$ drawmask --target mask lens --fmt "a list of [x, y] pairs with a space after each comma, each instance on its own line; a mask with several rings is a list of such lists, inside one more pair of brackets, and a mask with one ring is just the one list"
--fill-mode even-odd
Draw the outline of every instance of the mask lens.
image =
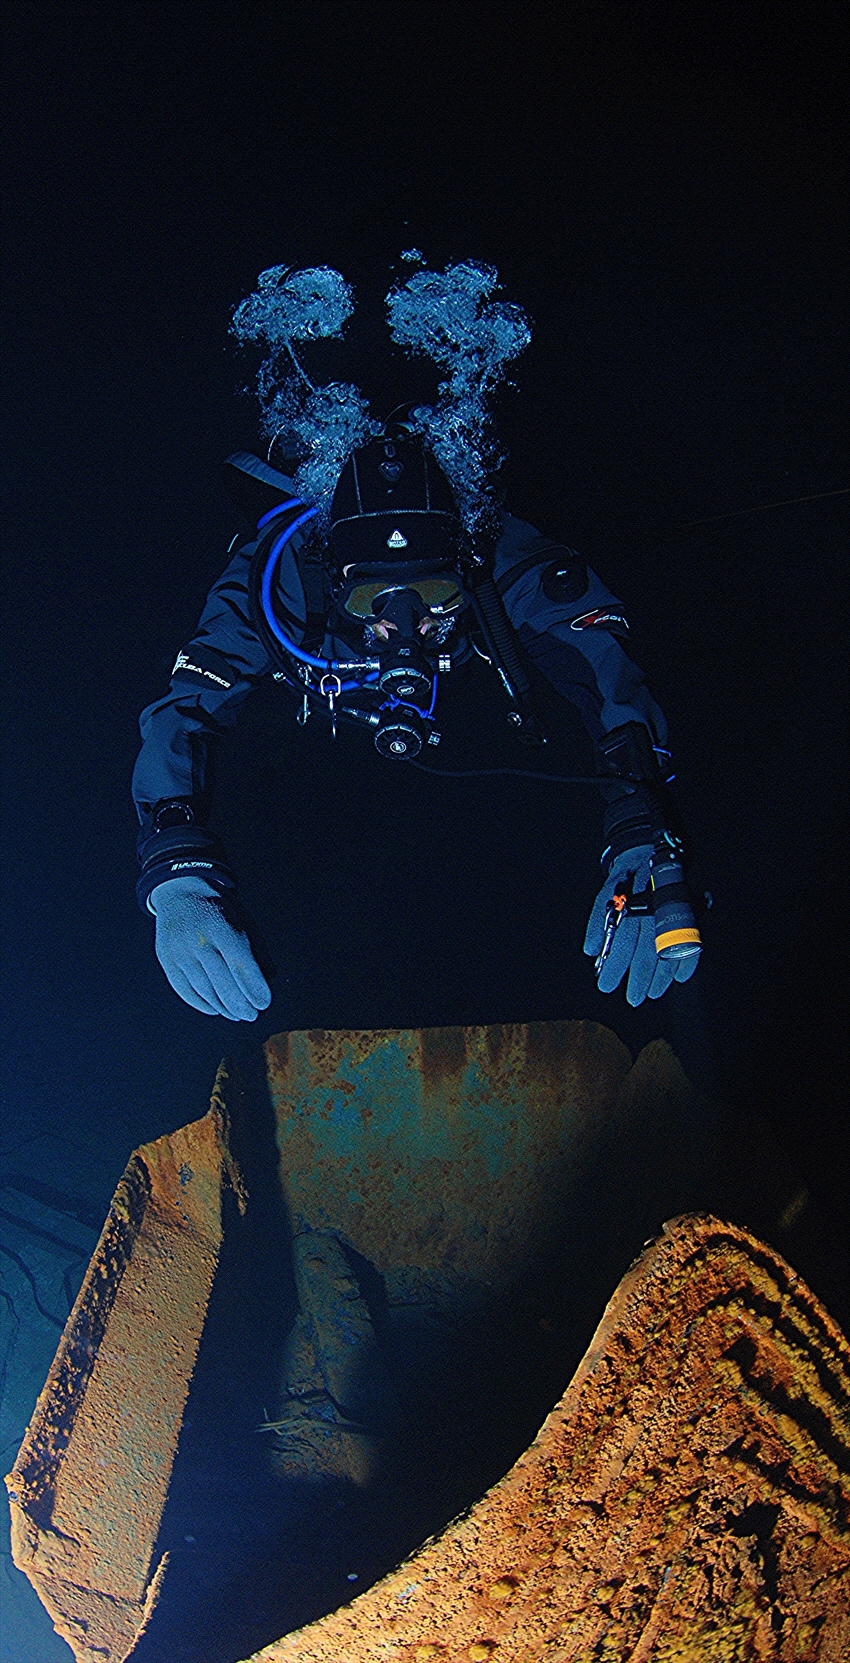
[[411, 585], [429, 610], [437, 616], [457, 609], [462, 603], [462, 596], [456, 579], [447, 576], [419, 581]]
[[457, 579], [447, 575], [438, 577], [412, 580], [404, 584], [394, 585], [388, 584], [386, 580], [357, 584], [344, 602], [345, 610], [352, 615], [369, 620], [379, 615], [374, 608], [375, 601], [396, 589], [409, 589], [416, 593], [427, 608], [436, 616], [441, 616], [457, 609], [463, 602]]

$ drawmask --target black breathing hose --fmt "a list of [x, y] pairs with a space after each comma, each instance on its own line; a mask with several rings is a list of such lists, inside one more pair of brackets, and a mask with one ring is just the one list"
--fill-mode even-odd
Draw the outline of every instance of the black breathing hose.
[[473, 607], [487, 644], [490, 648], [510, 687], [511, 691], [522, 711], [528, 708], [531, 694], [531, 688], [517, 649], [514, 632], [505, 612], [504, 604], [490, 573], [486, 571], [474, 579], [471, 591]]

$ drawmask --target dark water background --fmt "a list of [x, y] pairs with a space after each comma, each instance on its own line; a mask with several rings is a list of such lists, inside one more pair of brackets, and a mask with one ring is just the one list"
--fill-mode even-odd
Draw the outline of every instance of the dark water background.
[[[88, 1240], [132, 1148], [204, 1112], [218, 1059], [284, 1028], [588, 1018], [608, 1023], [633, 1051], [662, 1035], [721, 1106], [704, 1202], [772, 1241], [843, 1322], [848, 1317], [846, 1081], [847, 945], [846, 521], [846, 448], [844, 143], [839, 6], [736, 5], [444, 6], [320, 0], [273, 6], [65, 7], [36, 2], [7, 13], [3, 657], [3, 1052], [0, 1181], [58, 1216], [76, 1204], [76, 1258], [39, 1260], [36, 1236], [4, 1224], [9, 1415], [1, 1441], [7, 1470], [84, 1265]], [[681, 807], [695, 846], [694, 882], [715, 896], [698, 978], [637, 1012], [597, 992], [580, 944], [597, 881], [601, 809], [592, 790], [508, 779], [441, 782], [382, 763], [360, 733], [301, 730], [271, 685], [248, 708], [221, 764], [215, 820], [278, 966], [273, 1006], [250, 1031], [194, 1014], [167, 987], [133, 896], [135, 825], [128, 793], [140, 708], [162, 690], [237, 523], [218, 480], [223, 456], [257, 444], [253, 404], [234, 395], [250, 373], [226, 335], [231, 310], [270, 263], [338, 265], [361, 302], [347, 345], [315, 348], [315, 375], [355, 379], [379, 412], [430, 384], [388, 345], [381, 300], [411, 245], [433, 266], [468, 257], [490, 261], [537, 325], [500, 407], [510, 507], [581, 550], [628, 607], [639, 659], [670, 721]], [[446, 716], [443, 767], [524, 765], [505, 732], [502, 696], [483, 679]], [[2, 1663], [43, 1663], [69, 1655], [4, 1559]], [[591, 754], [578, 717], [550, 702], [548, 770], [587, 773]], [[23, 1261], [55, 1321], [40, 1328]]]

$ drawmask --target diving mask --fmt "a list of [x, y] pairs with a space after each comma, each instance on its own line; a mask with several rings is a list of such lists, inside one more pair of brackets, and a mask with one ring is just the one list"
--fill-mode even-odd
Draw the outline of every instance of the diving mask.
[[344, 567], [345, 589], [341, 604], [346, 612], [369, 623], [381, 617], [391, 596], [410, 591], [416, 595], [424, 611], [435, 620], [449, 619], [463, 607], [465, 599], [458, 573], [446, 562], [436, 569], [430, 562], [417, 562], [408, 564], [354, 565]]

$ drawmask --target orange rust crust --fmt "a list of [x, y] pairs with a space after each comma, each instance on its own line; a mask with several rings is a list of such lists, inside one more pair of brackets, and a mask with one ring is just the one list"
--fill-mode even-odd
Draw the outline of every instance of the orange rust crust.
[[840, 1330], [786, 1262], [746, 1232], [701, 1214], [672, 1221], [621, 1282], [564, 1397], [515, 1467], [462, 1518], [350, 1605], [254, 1654], [253, 1663], [545, 1663], [745, 1663], [838, 1663], [850, 1654], [850, 1349]]
[[[265, 1047], [270, 1092], [276, 1116], [282, 1186], [296, 1228], [331, 1229], [352, 1243], [384, 1275], [405, 1264], [425, 1275], [447, 1269], [479, 1286], [498, 1287], [516, 1272], [534, 1242], [557, 1229], [569, 1187], [613, 1120], [620, 1092], [632, 1069], [630, 1053], [611, 1031], [593, 1022], [561, 1022], [432, 1029], [292, 1032], [270, 1038]], [[669, 1053], [673, 1074], [686, 1081]]]
[[221, 1191], [223, 1172], [233, 1166], [226, 1149], [226, 1123], [219, 1100], [225, 1073], [220, 1069], [210, 1111], [204, 1118], [135, 1151], [119, 1184], [105, 1225], [17, 1459], [8, 1479], [14, 1563], [26, 1574], [79, 1663], [116, 1663], [125, 1657], [150, 1616], [162, 1581], [163, 1562], [152, 1574], [151, 1560], [221, 1243]]

